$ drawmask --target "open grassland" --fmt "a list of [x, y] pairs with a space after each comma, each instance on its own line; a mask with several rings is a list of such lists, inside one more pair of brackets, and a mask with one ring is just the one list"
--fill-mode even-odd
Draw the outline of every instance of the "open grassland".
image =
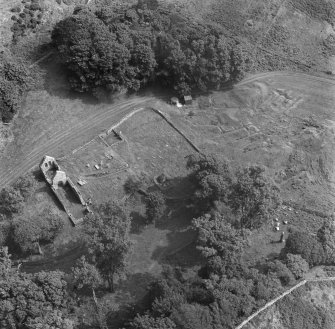
[[[260, 78], [253, 82], [242, 83], [230, 91], [223, 93], [213, 93], [210, 97], [210, 102], [200, 98], [199, 105], [195, 105], [187, 110], [182, 110], [184, 114], [184, 120], [178, 120], [179, 124], [185, 125], [195, 136], [195, 141], [200, 148], [209, 151], [223, 153], [234, 162], [241, 164], [251, 162], [263, 164], [269, 168], [277, 182], [283, 187], [284, 199], [299, 202], [325, 211], [333, 209], [333, 203], [334, 173], [333, 169], [334, 153], [333, 128], [334, 114], [332, 108], [334, 100], [334, 83], [330, 80], [300, 74], [282, 73], [273, 73]], [[323, 198], [315, 199], [315, 195], [321, 194]]]
[[333, 1], [321, 0], [317, 1], [309, 0], [289, 1], [277, 0], [266, 1], [252, 0], [210, 0], [206, 1], [190, 0], [177, 1], [173, 0], [166, 1], [182, 8], [187, 16], [188, 13], [198, 19], [222, 26], [225, 34], [240, 41], [248, 55], [254, 62], [251, 69], [253, 72], [271, 70], [277, 70], [334, 71], [334, 45], [333, 40], [335, 33], [333, 27], [335, 5]]

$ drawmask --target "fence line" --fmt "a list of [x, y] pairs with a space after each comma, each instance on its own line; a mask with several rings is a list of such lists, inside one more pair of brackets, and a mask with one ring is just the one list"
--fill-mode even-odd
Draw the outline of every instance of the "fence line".
[[171, 120], [167, 118], [165, 114], [159, 110], [154, 108], [151, 108], [151, 110], [158, 114], [173, 128], [185, 139], [196, 152], [201, 153], [200, 149], [182, 132], [179, 128], [177, 128]]

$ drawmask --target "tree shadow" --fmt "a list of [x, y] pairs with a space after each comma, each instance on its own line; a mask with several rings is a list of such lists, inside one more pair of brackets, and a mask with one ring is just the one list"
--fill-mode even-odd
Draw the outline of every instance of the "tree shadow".
[[50, 186], [46, 185], [48, 184], [46, 182], [45, 185], [41, 187], [37, 188], [35, 192], [38, 193], [45, 193], [51, 198], [53, 202], [57, 207], [60, 211], [65, 211], [64, 207], [63, 206], [59, 200], [52, 191], [50, 187]]
[[154, 251], [151, 258], [157, 262], [162, 265], [172, 265], [177, 266], [188, 267], [200, 265], [200, 266], [204, 264], [204, 259], [199, 251], [196, 247], [197, 232], [190, 227], [186, 229], [179, 231], [173, 231], [167, 234], [167, 238], [168, 242], [167, 246], [162, 247], [158, 246]]
[[86, 254], [87, 254], [87, 250], [84, 244], [79, 242], [74, 244], [65, 252], [60, 255], [53, 257], [45, 257], [39, 260], [35, 261], [26, 261], [22, 263], [21, 271], [28, 273], [36, 273], [42, 271], [53, 271], [60, 270], [66, 272], [64, 273], [69, 273], [72, 267], [75, 263], [77, 259]]
[[67, 69], [65, 65], [61, 61], [56, 51], [50, 57], [39, 63], [39, 67], [46, 73], [44, 79], [44, 88], [50, 95], [65, 99], [80, 99], [85, 104], [91, 104], [93, 105], [101, 103], [106, 103], [111, 104], [120, 99], [126, 97], [138, 96], [142, 97], [146, 96], [150, 96], [166, 101], [175, 94], [165, 88], [159, 86], [155, 83], [149, 84], [148, 86], [137, 92], [128, 92], [124, 94], [113, 93], [115, 94], [108, 93], [100, 99], [98, 99], [88, 92], [77, 92], [72, 90], [69, 82], [69, 78], [71, 75], [71, 71]]
[[147, 220], [146, 219], [143, 215], [138, 212], [133, 211], [130, 213], [131, 219], [132, 217], [130, 232], [132, 234], [140, 234], [143, 230], [147, 224]]
[[39, 63], [39, 67], [45, 72], [44, 81], [44, 88], [50, 95], [58, 97], [64, 99], [79, 99], [85, 104], [96, 104], [100, 102], [92, 95], [88, 93], [81, 93], [73, 91], [70, 86], [68, 78], [70, 74], [69, 70], [62, 64], [56, 51], [55, 53], [50, 56], [50, 57]]
[[154, 276], [148, 273], [135, 273], [127, 276], [126, 280], [119, 282], [116, 286], [116, 291], [114, 298], [115, 303], [119, 305], [117, 310], [109, 312], [107, 316], [107, 322], [108, 328], [120, 328], [127, 324], [127, 322], [135, 317], [137, 313], [141, 313], [150, 307], [152, 301], [148, 290], [149, 285], [158, 279]]
[[273, 253], [268, 254], [267, 259], [270, 261], [272, 261], [280, 258], [280, 253], [275, 252], [271, 252]]
[[203, 264], [203, 258], [196, 248], [195, 241], [197, 237], [197, 232], [192, 227], [192, 219], [198, 217], [199, 213], [197, 208], [193, 203], [193, 196], [195, 187], [193, 181], [188, 177], [175, 177], [177, 178], [167, 179], [160, 188], [166, 199], [167, 210], [162, 218], [155, 223], [155, 227], [160, 230], [169, 231], [166, 236], [168, 243], [164, 246], [157, 246], [153, 253], [151, 258], [161, 264], [181, 266], [190, 266]]
[[137, 95], [145, 97], [145, 96], [154, 97], [163, 101], [168, 102], [171, 98], [176, 96], [176, 92], [171, 88], [171, 89], [165, 87], [156, 81], [155, 81], [151, 83], [150, 83], [144, 88], [137, 92]]
[[176, 177], [167, 179], [161, 186], [160, 184], [160, 189], [163, 191], [165, 196], [167, 200], [184, 200], [191, 199], [194, 193], [196, 186], [192, 181], [191, 177], [186, 176], [184, 177]]
[[40, 182], [45, 181], [45, 180], [42, 173], [40, 169], [36, 169], [32, 171], [32, 175], [37, 182]]

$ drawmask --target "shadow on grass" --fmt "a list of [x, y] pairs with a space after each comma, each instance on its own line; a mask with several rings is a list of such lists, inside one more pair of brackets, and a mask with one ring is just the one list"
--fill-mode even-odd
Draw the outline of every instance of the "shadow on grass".
[[57, 207], [59, 210], [64, 211], [65, 211], [63, 206], [58, 199], [54, 194], [51, 189], [48, 185], [49, 184], [45, 183], [45, 186], [39, 188], [34, 192], [39, 193], [45, 193], [51, 198], [53, 202]]
[[174, 195], [174, 197], [167, 198], [167, 210], [164, 216], [159, 221], [155, 223], [155, 227], [160, 230], [169, 231], [166, 235], [167, 245], [163, 246], [157, 246], [153, 253], [151, 258], [162, 265], [166, 264], [180, 266], [193, 266], [202, 264], [203, 260], [195, 245], [195, 241], [197, 237], [197, 233], [192, 227], [192, 219], [198, 216], [197, 208], [190, 205], [190, 188], [192, 191], [192, 187], [188, 178], [177, 178], [169, 182], [169, 187], [164, 193], [168, 190], [170, 195]]
[[62, 64], [58, 56], [57, 52], [39, 64], [40, 68], [45, 72], [44, 89], [51, 95], [66, 99], [80, 99], [83, 103], [92, 105], [105, 102], [110, 104], [125, 97], [140, 96], [152, 96], [164, 101], [168, 101], [173, 96], [173, 92], [171, 92], [166, 88], [157, 86], [157, 83], [153, 83], [137, 93], [116, 93], [103, 95], [104, 92], [101, 93], [101, 98], [98, 99], [88, 92], [77, 92], [72, 90], [69, 81], [69, 77], [71, 76], [71, 72]]
[[35, 169], [32, 171], [32, 175], [37, 182], [40, 182], [45, 181], [45, 180], [42, 173], [40, 169], [38, 168], [39, 169]]
[[131, 275], [130, 275], [116, 286], [116, 292], [114, 298], [115, 303], [119, 306], [117, 310], [108, 313], [107, 322], [108, 328], [120, 328], [127, 324], [127, 322], [135, 317], [137, 313], [141, 313], [150, 307], [151, 299], [148, 292], [148, 288], [151, 283], [157, 280], [156, 277], [148, 273], [136, 273]]
[[162, 265], [189, 266], [203, 265], [203, 259], [200, 253], [196, 248], [196, 241], [197, 233], [191, 229], [187, 229], [189, 230], [172, 232], [167, 235], [168, 245], [163, 247], [157, 247], [152, 254], [152, 258]]
[[161, 186], [165, 196], [168, 200], [184, 200], [191, 199], [194, 193], [196, 186], [188, 176], [184, 177], [177, 177], [169, 179], [164, 183]]
[[130, 233], [133, 234], [140, 234], [146, 226], [147, 225], [147, 221], [145, 217], [141, 214], [138, 212], [133, 211], [133, 212], [130, 213], [131, 219], [132, 217]]
[[36, 273], [40, 271], [51, 271], [60, 270], [69, 273], [72, 266], [74, 265], [76, 260], [87, 253], [87, 251], [83, 243], [78, 242], [78, 243], [72, 245], [67, 251], [62, 254], [55, 257], [48, 257], [47, 259], [43, 259], [36, 261], [28, 261], [23, 263], [21, 269], [23, 272], [30, 273]]
[[98, 100], [89, 93], [84, 93], [74, 92], [71, 88], [68, 79], [70, 73], [66, 68], [60, 61], [57, 53], [56, 52], [45, 60], [39, 64], [40, 68], [45, 71], [44, 84], [44, 88], [50, 95], [65, 99], [80, 99], [83, 103], [88, 104], [97, 104]]

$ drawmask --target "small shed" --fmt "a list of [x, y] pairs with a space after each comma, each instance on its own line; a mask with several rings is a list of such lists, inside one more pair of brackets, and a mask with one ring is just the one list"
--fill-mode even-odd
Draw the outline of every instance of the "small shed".
[[191, 105], [193, 100], [192, 97], [193, 96], [187, 95], [185, 96], [184, 97], [184, 101], [185, 105]]

